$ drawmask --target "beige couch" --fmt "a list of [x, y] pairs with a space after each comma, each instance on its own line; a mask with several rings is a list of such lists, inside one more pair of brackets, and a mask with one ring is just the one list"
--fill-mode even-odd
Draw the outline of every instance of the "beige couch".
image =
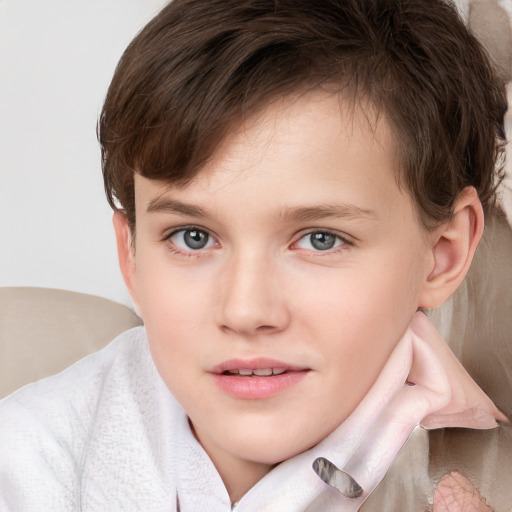
[[133, 326], [141, 324], [141, 320], [129, 308], [100, 297], [68, 291], [44, 288], [20, 287], [2, 287], [0, 291], [0, 398], [25, 384], [58, 372], [84, 356], [103, 347], [119, 333]]

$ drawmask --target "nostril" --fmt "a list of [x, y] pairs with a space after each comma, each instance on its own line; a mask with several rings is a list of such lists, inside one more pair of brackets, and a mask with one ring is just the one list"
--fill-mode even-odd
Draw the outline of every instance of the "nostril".
[[217, 323], [225, 334], [230, 334], [234, 333], [245, 336], [271, 334], [285, 329], [290, 321], [290, 312], [282, 290], [277, 280], [272, 278], [273, 271], [265, 257], [252, 251], [246, 254], [241, 254], [225, 269], [225, 273], [219, 285], [219, 292], [215, 315]]
[[271, 334], [280, 330], [279, 326], [267, 325], [259, 325], [252, 327], [249, 325], [243, 325], [241, 324], [229, 326], [231, 325], [222, 324], [221, 327], [222, 331], [227, 334], [232, 333], [237, 333], [242, 335], [246, 335], [250, 336], [257, 335]]
[[277, 328], [273, 326], [269, 325], [261, 325], [256, 329], [258, 332], [265, 333], [271, 332], [277, 330]]

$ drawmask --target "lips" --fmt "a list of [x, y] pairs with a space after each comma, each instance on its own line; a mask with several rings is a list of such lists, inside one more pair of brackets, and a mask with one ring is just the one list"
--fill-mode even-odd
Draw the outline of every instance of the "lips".
[[212, 369], [212, 373], [216, 383], [222, 391], [235, 398], [253, 400], [260, 400], [278, 395], [298, 383], [310, 372], [309, 368], [301, 367], [270, 359], [261, 358], [248, 360], [234, 360], [226, 361]]

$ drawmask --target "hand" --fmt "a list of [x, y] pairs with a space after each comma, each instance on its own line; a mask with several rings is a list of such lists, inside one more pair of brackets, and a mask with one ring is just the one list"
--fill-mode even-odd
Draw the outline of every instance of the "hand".
[[480, 494], [469, 480], [457, 472], [453, 472], [444, 476], [439, 483], [434, 495], [434, 505], [433, 512], [493, 512], [493, 509], [487, 504], [485, 499]]

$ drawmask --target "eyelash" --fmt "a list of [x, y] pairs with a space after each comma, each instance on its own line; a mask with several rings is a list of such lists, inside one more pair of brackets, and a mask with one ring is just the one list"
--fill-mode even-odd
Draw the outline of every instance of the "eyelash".
[[[205, 229], [198, 226], [191, 225], [182, 227], [175, 229], [170, 233], [164, 237], [162, 241], [167, 243], [169, 250], [175, 255], [186, 258], [198, 257], [204, 255], [204, 250], [211, 248], [206, 246], [213, 240], [214, 244], [219, 245], [214, 236]], [[298, 250], [297, 247], [300, 242], [313, 235], [317, 234], [333, 236], [335, 239], [334, 243], [339, 245], [324, 250], [318, 249], [303, 249], [318, 256], [325, 256], [335, 254], [348, 249], [354, 243], [349, 239], [336, 232], [326, 229], [316, 228], [302, 233], [290, 246], [292, 250]], [[205, 247], [201, 247], [194, 250], [193, 248], [186, 249], [182, 249], [172, 242], [172, 238], [181, 233], [185, 235], [186, 232], [192, 232], [196, 231], [206, 235], [208, 239]]]

